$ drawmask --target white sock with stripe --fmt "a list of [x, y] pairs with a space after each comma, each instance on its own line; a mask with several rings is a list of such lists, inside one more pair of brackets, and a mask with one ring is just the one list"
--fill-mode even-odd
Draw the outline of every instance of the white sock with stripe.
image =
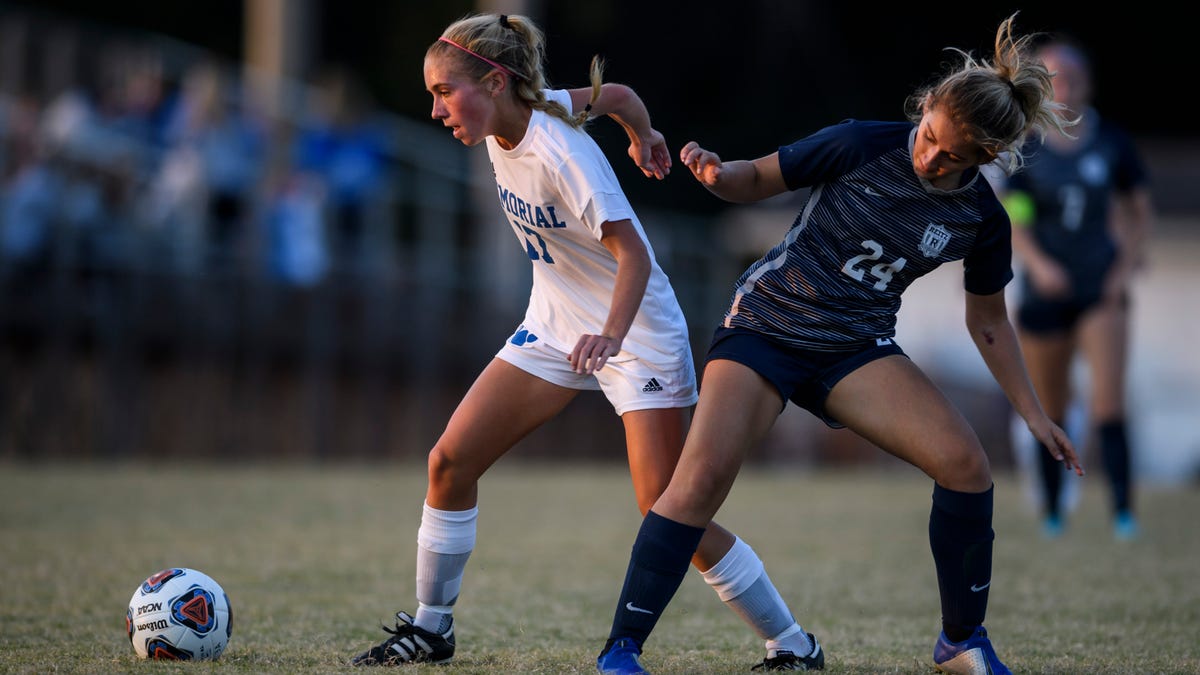
[[478, 507], [463, 511], [442, 511], [425, 504], [418, 534], [418, 546], [416, 584], [418, 605], [413, 624], [423, 629], [440, 634], [445, 632], [451, 624], [453, 608], [459, 594], [466, 564], [475, 544]]
[[750, 546], [737, 537], [733, 546], [717, 565], [702, 573], [703, 578], [717, 593], [721, 600], [743, 619], [765, 642], [769, 657], [774, 657], [778, 650], [787, 650], [804, 657], [812, 652], [813, 647], [802, 627], [796, 622], [785, 602], [766, 574], [764, 565]]

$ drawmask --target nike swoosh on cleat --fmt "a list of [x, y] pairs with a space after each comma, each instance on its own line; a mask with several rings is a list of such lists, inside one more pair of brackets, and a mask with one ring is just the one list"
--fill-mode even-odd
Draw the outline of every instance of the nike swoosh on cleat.
[[630, 601], [626, 603], [625, 608], [629, 611], [649, 614], [653, 614], [653, 612], [649, 610], [644, 609], [637, 607]]
[[980, 586], [972, 585], [969, 589], [973, 592], [979, 592], [986, 589], [990, 586], [990, 581]]

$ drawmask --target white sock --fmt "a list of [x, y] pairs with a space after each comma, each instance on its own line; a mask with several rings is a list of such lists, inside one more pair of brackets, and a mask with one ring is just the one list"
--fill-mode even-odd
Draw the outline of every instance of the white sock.
[[414, 621], [415, 626], [436, 633], [444, 633], [451, 624], [453, 607], [458, 597], [466, 564], [475, 544], [478, 507], [463, 511], [442, 511], [425, 504], [418, 534], [418, 546], [416, 583], [418, 606]]
[[773, 657], [778, 650], [787, 650], [804, 657], [811, 653], [812, 646], [805, 632], [795, 619], [765, 571], [765, 567], [751, 547], [739, 538], [735, 538], [734, 545], [718, 564], [702, 573], [703, 578], [717, 593], [720, 598], [751, 627], [759, 637], [766, 641], [768, 657]]
[[452, 614], [453, 608], [449, 606], [430, 606], [423, 603], [419, 603], [414, 619], [414, 625], [428, 631], [439, 634], [445, 633], [452, 623]]
[[797, 622], [780, 634], [766, 641], [767, 657], [772, 658], [776, 656], [779, 651], [789, 651], [798, 656], [803, 657], [808, 656], [812, 653], [815, 646], [803, 629]]

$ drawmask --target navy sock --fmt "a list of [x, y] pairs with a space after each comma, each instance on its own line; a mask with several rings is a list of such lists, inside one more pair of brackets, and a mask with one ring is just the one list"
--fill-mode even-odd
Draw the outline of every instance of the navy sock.
[[1052, 456], [1045, 445], [1039, 443], [1035, 445], [1035, 451], [1038, 455], [1038, 463], [1041, 482], [1045, 515], [1058, 517], [1060, 510], [1060, 499], [1063, 476], [1062, 464]]
[[1115, 512], [1131, 510], [1131, 460], [1126, 425], [1122, 418], [1101, 424], [1098, 429], [1099, 440], [1105, 469], [1111, 485], [1113, 505]]
[[992, 523], [994, 485], [982, 493], [966, 493], [947, 489], [935, 484], [929, 524], [930, 543], [935, 563], [941, 600], [943, 630], [950, 640], [957, 642], [969, 637], [976, 626], [982, 625], [985, 617], [991, 579], [992, 545], [994, 538]]
[[676, 522], [649, 511], [644, 519], [633, 547], [627, 573], [611, 629], [609, 643], [621, 638], [632, 638], [640, 648], [653, 629], [659, 617], [669, 603], [686, 574], [705, 529], [693, 527]]

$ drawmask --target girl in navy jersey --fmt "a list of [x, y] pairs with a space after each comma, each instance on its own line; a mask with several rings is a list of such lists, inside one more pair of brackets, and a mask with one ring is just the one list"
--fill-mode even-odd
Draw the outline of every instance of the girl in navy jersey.
[[[521, 439], [561, 411], [582, 390], [602, 390], [625, 425], [629, 464], [638, 506], [643, 514], [666, 486], [679, 454], [697, 387], [687, 325], [668, 279], [657, 263], [641, 225], [603, 153], [582, 127], [589, 116], [609, 114], [625, 128], [631, 140], [630, 155], [648, 177], [664, 178], [672, 163], [662, 135], [653, 129], [642, 101], [627, 87], [602, 83], [600, 61], [593, 61], [590, 88], [566, 91], [545, 88], [542, 31], [526, 17], [486, 14], [455, 21], [427, 51], [424, 67], [425, 86], [433, 98], [432, 115], [468, 146], [485, 143], [492, 164], [502, 216], [533, 265], [533, 286], [525, 317], [461, 401], [428, 457], [429, 480], [418, 537], [415, 616], [400, 611], [387, 639], [352, 659], [355, 665], [395, 665], [413, 662], [446, 662], [455, 654], [453, 612], [476, 537], [478, 482], [486, 470]], [[720, 597], [767, 643], [767, 668], [786, 667], [800, 659], [793, 654], [821, 654], [793, 617], [751, 547], [731, 533], [712, 523], [694, 553], [695, 564]]]
[[[1004, 201], [1012, 218], [1014, 250], [1024, 264], [1017, 320], [1020, 340], [1036, 391], [1051, 418], [1063, 423], [1071, 398], [1070, 375], [1076, 353], [1082, 356], [1089, 370], [1089, 413], [1111, 489], [1114, 535], [1121, 540], [1136, 537], [1129, 440], [1126, 427], [1125, 378], [1129, 329], [1129, 295], [1131, 279], [1142, 263], [1143, 245], [1153, 217], [1146, 170], [1128, 134], [1092, 109], [1092, 75], [1083, 49], [1069, 40], [1055, 39], [1039, 48], [1038, 55], [1053, 74], [1054, 97], [1080, 119], [1069, 135], [1053, 132], [1026, 147], [1027, 164], [1006, 182]], [[1063, 475], [1061, 467], [1039, 452], [1045, 534], [1056, 538], [1063, 530], [1060, 498]]]
[[642, 673], [640, 650], [679, 584], [703, 528], [727, 497], [746, 452], [764, 436], [789, 400], [809, 410], [832, 426], [849, 428], [877, 446], [921, 469], [934, 481], [929, 533], [941, 600], [942, 628], [932, 655], [939, 670], [957, 673], [1007, 673], [982, 627], [991, 583], [993, 482], [986, 453], [964, 417], [892, 339], [902, 292], [917, 278], [950, 261], [963, 260], [967, 329], [988, 367], [1013, 406], [1053, 457], [1083, 474], [1070, 439], [1045, 414], [1030, 383], [1005, 305], [1004, 288], [1012, 276], [1009, 219], [979, 169], [1005, 151], [1017, 163], [1025, 135], [1040, 127], [1062, 128], [1068, 123], [1051, 97], [1049, 72], [1027, 54], [1029, 38], [1014, 38], [1011, 16], [997, 30], [993, 64], [964, 53], [961, 67], [909, 99], [910, 122], [844, 121], [753, 161], [726, 161], [693, 142], [681, 149], [681, 160], [707, 189], [729, 202], [753, 202], [808, 186], [813, 190], [784, 240], [743, 273], [709, 351], [696, 415], [672, 481], [645, 518], [636, 540], [609, 639], [596, 664], [603, 673]]

